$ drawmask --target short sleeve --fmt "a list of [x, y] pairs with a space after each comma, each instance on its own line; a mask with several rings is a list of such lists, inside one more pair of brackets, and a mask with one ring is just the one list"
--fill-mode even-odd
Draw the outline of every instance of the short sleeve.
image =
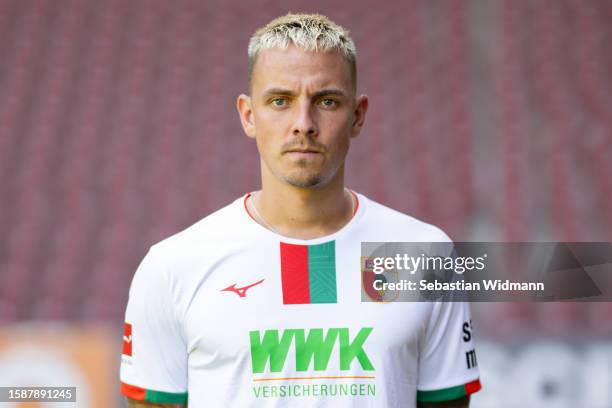
[[474, 345], [471, 315], [468, 302], [437, 302], [432, 305], [432, 312], [422, 341], [419, 362], [417, 393], [417, 400], [423, 402], [436, 402], [452, 400], [477, 392], [481, 387], [479, 377], [479, 372]]
[[125, 317], [122, 354], [120, 370], [121, 393], [132, 399], [157, 403], [187, 403], [187, 349], [173, 299], [168, 272], [153, 247], [141, 262], [132, 280]]

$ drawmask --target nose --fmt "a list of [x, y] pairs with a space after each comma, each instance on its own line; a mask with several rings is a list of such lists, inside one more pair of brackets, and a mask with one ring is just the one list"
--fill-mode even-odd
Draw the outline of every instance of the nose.
[[299, 105], [299, 109], [296, 115], [297, 115], [293, 124], [293, 128], [292, 133], [296, 136], [316, 136], [318, 133], [318, 127], [316, 123], [315, 119], [312, 114], [312, 106], [308, 103], [303, 103]]

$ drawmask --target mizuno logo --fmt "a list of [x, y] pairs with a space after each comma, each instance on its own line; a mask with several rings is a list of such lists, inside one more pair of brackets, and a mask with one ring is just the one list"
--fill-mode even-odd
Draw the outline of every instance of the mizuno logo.
[[256, 285], [260, 284], [266, 279], [261, 279], [261, 280], [252, 284], [246, 286], [240, 287], [236, 287], [236, 284], [232, 284], [232, 285], [226, 288], [221, 290], [222, 291], [227, 291], [236, 293], [240, 297], [246, 297], [246, 291], [252, 287]]

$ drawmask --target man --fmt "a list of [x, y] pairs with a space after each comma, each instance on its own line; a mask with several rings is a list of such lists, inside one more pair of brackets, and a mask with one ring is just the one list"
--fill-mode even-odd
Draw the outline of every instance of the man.
[[262, 190], [247, 194], [181, 232], [153, 246], [140, 265], [133, 279], [127, 308], [121, 371], [122, 390], [133, 407], [173, 406], [212, 407], [286, 406], [291, 407], [414, 407], [439, 406], [468, 407], [470, 394], [480, 389], [477, 367], [466, 367], [465, 353], [473, 349], [472, 340], [463, 334], [470, 315], [464, 303], [361, 302], [360, 247], [361, 241], [448, 241], [448, 237], [437, 228], [383, 206], [344, 187], [344, 164], [351, 139], [361, 132], [368, 106], [367, 96], [356, 96], [355, 46], [345, 30], [321, 15], [289, 15], [274, 20], [254, 34], [249, 44], [250, 94], [238, 96], [237, 107], [245, 134], [256, 141], [261, 159]]

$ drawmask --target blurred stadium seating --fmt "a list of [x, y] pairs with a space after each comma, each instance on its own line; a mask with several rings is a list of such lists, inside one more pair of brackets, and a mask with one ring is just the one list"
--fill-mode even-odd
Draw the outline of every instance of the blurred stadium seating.
[[[149, 246], [258, 186], [258, 157], [253, 141], [243, 136], [234, 106], [235, 97], [247, 89], [246, 45], [251, 32], [275, 16], [290, 11], [318, 11], [350, 29], [358, 47], [360, 89], [371, 97], [366, 129], [354, 143], [348, 161], [348, 186], [378, 201], [443, 227], [454, 240], [533, 241], [609, 241], [612, 233], [612, 2], [606, 0], [478, 1], [393, 1], [382, 4], [361, 0], [349, 3], [266, 0], [256, 5], [237, 1], [162, 1], [0, 0], [0, 285], [0, 325], [26, 321], [121, 322], [132, 274]], [[533, 305], [498, 304], [482, 314], [482, 328], [493, 338], [520, 328], [553, 333], [612, 333], [611, 304], [562, 303], [534, 311]]]

